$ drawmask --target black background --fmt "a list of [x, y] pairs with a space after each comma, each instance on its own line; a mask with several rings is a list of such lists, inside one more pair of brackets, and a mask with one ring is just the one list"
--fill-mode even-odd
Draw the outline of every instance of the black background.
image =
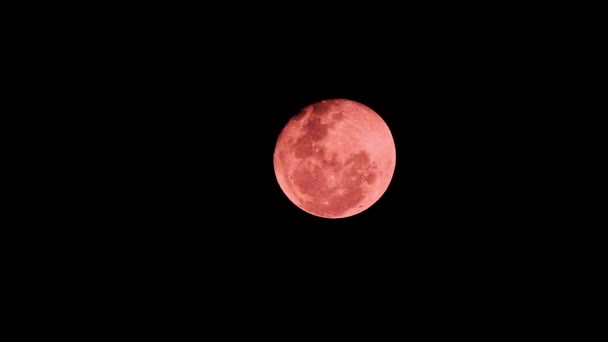
[[[145, 49], [136, 49], [127, 65], [120, 59], [118, 70], [121, 76], [108, 85], [112, 96], [125, 101], [112, 102], [117, 108], [115, 121], [126, 147], [120, 154], [134, 171], [132, 177], [138, 197], [155, 209], [146, 220], [162, 214], [166, 224], [178, 219], [188, 225], [233, 225], [244, 231], [254, 231], [260, 228], [306, 234], [311, 230], [340, 235], [351, 226], [370, 232], [370, 227], [377, 227], [393, 234], [426, 234], [424, 226], [439, 229], [451, 239], [476, 230], [487, 232], [486, 225], [497, 227], [514, 224], [534, 197], [534, 164], [543, 158], [542, 143], [534, 137], [546, 122], [541, 108], [547, 91], [536, 81], [544, 76], [536, 65], [529, 49], [513, 50], [494, 34], [453, 32], [446, 28], [437, 32], [428, 31], [421, 38], [415, 34], [404, 35], [403, 40], [378, 45], [372, 36], [367, 40], [345, 34], [336, 34], [309, 40], [258, 40], [245, 36], [224, 49], [230, 38], [210, 47], [192, 46], [195, 36], [167, 41], [168, 46], [154, 41]], [[289, 118], [310, 103], [330, 98], [347, 98], [368, 105], [382, 116], [392, 131], [397, 148], [397, 167], [391, 186], [379, 202], [367, 211], [351, 218], [334, 220], [316, 218], [299, 210], [282, 194], [274, 176], [272, 156], [278, 134]]]
[[[95, 94], [107, 116], [104, 120], [111, 126], [106, 143], [115, 150], [110, 155], [108, 182], [119, 205], [109, 211], [121, 214], [133, 227], [123, 232], [130, 241], [144, 238], [167, 248], [195, 247], [199, 243], [227, 247], [231, 254], [249, 258], [271, 249], [278, 260], [289, 260], [282, 255], [322, 258], [325, 253], [358, 256], [391, 253], [419, 253], [447, 260], [473, 252], [480, 262], [490, 262], [487, 253], [504, 258], [515, 244], [521, 248], [541, 237], [544, 232], [528, 228], [542, 220], [537, 214], [544, 204], [537, 198], [546, 192], [544, 171], [537, 167], [548, 154], [539, 131], [549, 130], [543, 105], [553, 99], [546, 85], [554, 78], [551, 63], [539, 47], [548, 41], [536, 31], [516, 30], [483, 17], [471, 22], [442, 15], [373, 30], [364, 25], [356, 25], [281, 33], [287, 23], [216, 32], [197, 21], [170, 20], [166, 25], [138, 26], [122, 34], [96, 57], [102, 91]], [[277, 137], [289, 118], [311, 103], [330, 98], [345, 98], [361, 102], [380, 114], [391, 129], [397, 147], [397, 165], [393, 179], [385, 195], [369, 210], [350, 218], [331, 220], [311, 216], [294, 206], [281, 191], [275, 179], [272, 158]], [[387, 257], [381, 263], [404, 259]]]
[[[295, 306], [334, 305], [343, 309], [389, 302], [409, 303], [431, 312], [434, 304], [456, 309], [477, 298], [479, 307], [521, 299], [522, 293], [540, 293], [545, 289], [534, 281], [556, 266], [553, 242], [564, 234], [547, 222], [563, 215], [552, 205], [559, 194], [551, 168], [546, 163], [556, 152], [553, 125], [562, 118], [546, 108], [568, 103], [554, 91], [561, 80], [548, 50], [554, 36], [534, 21], [489, 10], [481, 17], [463, 8], [459, 16], [449, 9], [410, 9], [390, 19], [372, 14], [325, 16], [323, 11], [305, 15], [273, 16], [270, 21], [256, 17], [216, 23], [212, 11], [178, 11], [153, 15], [132, 12], [118, 23], [104, 21], [98, 32], [85, 31], [68, 63], [77, 72], [69, 79], [71, 104], [80, 113], [77, 132], [83, 144], [76, 144], [82, 158], [70, 175], [79, 180], [70, 221], [87, 228], [65, 236], [84, 252], [95, 255], [95, 261], [87, 260], [85, 269], [105, 269], [111, 276], [100, 280], [144, 306], [170, 304], [173, 299], [197, 302], [220, 297], [227, 312], [233, 304], [254, 315], [258, 307], [271, 307], [279, 313]], [[391, 130], [396, 144], [397, 166], [388, 190], [374, 206], [353, 217], [332, 220], [315, 217], [299, 209], [283, 194], [274, 176], [273, 153], [277, 137], [291, 116], [313, 102], [340, 97], [363, 103], [381, 115]], [[154, 301], [146, 300], [155, 293], [163, 294]]]

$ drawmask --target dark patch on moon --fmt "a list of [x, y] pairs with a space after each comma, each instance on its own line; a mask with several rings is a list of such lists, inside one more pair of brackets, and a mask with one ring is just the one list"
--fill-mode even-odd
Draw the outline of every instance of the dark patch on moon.
[[332, 106], [332, 101], [322, 101], [311, 105], [313, 106], [314, 114], [319, 115], [323, 115], [327, 113], [332, 109], [333, 105]]
[[317, 153], [314, 149], [314, 143], [322, 140], [326, 137], [328, 133], [328, 129], [327, 125], [321, 123], [319, 118], [311, 118], [305, 126], [305, 131], [303, 135], [299, 138], [293, 146], [296, 159], [297, 158], [305, 158], [311, 156], [315, 152], [322, 156], [325, 150], [321, 148]]
[[353, 168], [362, 168], [362, 166], [370, 165], [369, 164], [370, 159], [368, 154], [364, 151], [359, 151], [361, 152], [355, 153], [348, 157], [346, 162], [345, 164], [350, 166]]
[[300, 138], [299, 138], [296, 143], [295, 142], [294, 149], [295, 157], [298, 158], [305, 158], [311, 156], [313, 153], [313, 146], [312, 141], [305, 136], [304, 136]]
[[326, 137], [328, 133], [328, 129], [327, 125], [322, 124], [318, 118], [312, 118], [305, 126], [306, 130], [303, 136], [298, 139], [294, 145], [295, 158], [304, 158], [308, 157], [312, 155], [314, 151], [314, 143], [322, 140]]
[[344, 113], [340, 111], [333, 113], [333, 121], [336, 122], [342, 121], [344, 118]]
[[303, 126], [303, 133], [293, 146], [295, 150], [296, 158], [304, 158], [312, 155], [314, 142], [320, 142], [328, 136], [329, 129], [338, 121], [342, 120], [344, 117], [344, 112], [337, 112], [333, 113], [332, 119], [330, 124], [326, 124], [322, 123], [321, 118], [329, 113], [332, 107], [332, 101], [323, 101], [312, 105], [312, 112], [307, 110], [310, 106], [304, 109], [298, 114], [294, 118], [295, 121], [300, 121], [307, 117], [307, 121]]
[[312, 117], [305, 126], [306, 130], [306, 136], [307, 136], [314, 141], [319, 141], [326, 137], [328, 133], [328, 126], [321, 123], [320, 117]]

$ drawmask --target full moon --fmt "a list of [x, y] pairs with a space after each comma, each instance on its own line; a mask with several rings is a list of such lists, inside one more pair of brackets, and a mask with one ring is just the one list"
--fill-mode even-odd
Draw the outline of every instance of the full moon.
[[360, 103], [344, 99], [330, 99], [311, 104], [289, 120], [277, 139], [273, 159], [275, 175], [281, 189], [291, 202], [307, 213], [324, 218], [343, 218], [353, 216], [366, 210], [378, 201], [388, 188], [394, 173], [396, 162], [396, 152], [393, 137], [385, 121], [372, 109]]

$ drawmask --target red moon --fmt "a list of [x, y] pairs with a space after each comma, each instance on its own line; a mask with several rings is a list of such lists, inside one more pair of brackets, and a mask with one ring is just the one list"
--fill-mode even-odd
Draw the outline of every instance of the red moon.
[[344, 99], [333, 99], [318, 102], [306, 107], [298, 114], [291, 118], [279, 135], [275, 148], [273, 161], [275, 174], [279, 185], [287, 197], [298, 207], [308, 213], [322, 218], [345, 218], [361, 213], [377, 202], [387, 189], [392, 179], [396, 163], [396, 152], [393, 137], [385, 121], [374, 111], [361, 103]]

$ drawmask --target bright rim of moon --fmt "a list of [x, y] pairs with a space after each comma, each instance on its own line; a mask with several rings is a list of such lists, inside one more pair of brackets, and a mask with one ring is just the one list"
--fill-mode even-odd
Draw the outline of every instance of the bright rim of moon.
[[391, 132], [382, 118], [370, 108], [360, 103], [344, 99], [333, 99], [318, 102], [306, 107], [297, 115], [291, 118], [279, 135], [275, 148], [273, 161], [275, 173], [279, 186], [292, 203], [309, 214], [326, 218], [343, 218], [355, 215], [369, 208], [380, 199], [387, 189], [393, 177], [396, 161], [395, 145]]

